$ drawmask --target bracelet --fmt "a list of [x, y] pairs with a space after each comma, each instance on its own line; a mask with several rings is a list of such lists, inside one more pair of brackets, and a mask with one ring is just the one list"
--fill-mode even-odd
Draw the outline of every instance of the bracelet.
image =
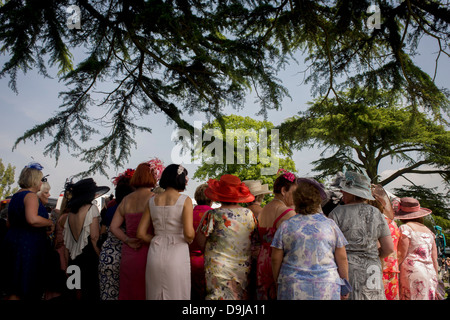
[[127, 235], [126, 238], [124, 242], [124, 243], [128, 244], [127, 243], [129, 239]]

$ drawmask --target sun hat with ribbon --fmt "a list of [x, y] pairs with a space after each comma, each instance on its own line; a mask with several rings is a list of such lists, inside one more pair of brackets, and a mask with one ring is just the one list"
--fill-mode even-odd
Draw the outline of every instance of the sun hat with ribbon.
[[414, 198], [409, 197], [405, 197], [400, 199], [400, 203], [399, 203], [397, 211], [395, 213], [395, 219], [405, 220], [410, 219], [414, 219], [426, 216], [432, 213], [432, 210], [426, 208], [422, 208], [418, 200]]
[[340, 182], [339, 188], [343, 191], [361, 198], [369, 200], [376, 200], [372, 195], [370, 178], [365, 174], [360, 173], [353, 171], [344, 171], [344, 178]]
[[241, 203], [253, 202], [255, 198], [250, 191], [246, 184], [242, 182], [238, 177], [230, 174], [226, 174], [221, 176], [220, 180], [212, 179], [208, 180], [208, 188], [204, 191], [206, 196], [212, 200], [220, 202]]
[[246, 180], [242, 182], [248, 187], [250, 191], [255, 197], [259, 195], [263, 195], [272, 193], [273, 192], [269, 190], [268, 185], [269, 184], [262, 184], [261, 180]]

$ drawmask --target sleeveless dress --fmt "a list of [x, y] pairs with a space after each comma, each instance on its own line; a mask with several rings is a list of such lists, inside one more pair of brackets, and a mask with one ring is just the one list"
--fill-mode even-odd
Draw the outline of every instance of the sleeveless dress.
[[[206, 283], [205, 278], [204, 259], [204, 255], [197, 243], [194, 241], [190, 246], [191, 274], [191, 300], [205, 300], [205, 295]], [[207, 205], [196, 205], [193, 210], [193, 220], [194, 230], [197, 230], [203, 216], [205, 212], [214, 209]]]
[[81, 277], [80, 281], [81, 291], [81, 300], [98, 301], [100, 296], [99, 292], [98, 269], [99, 258], [90, 239], [90, 226], [95, 217], [100, 217], [100, 213], [98, 209], [95, 205], [91, 205], [86, 215], [78, 240], [76, 240], [70, 227], [69, 218], [68, 216], [66, 220], [63, 232], [64, 242], [66, 247], [69, 251], [69, 260], [68, 265], [74, 265], [80, 267]]
[[287, 209], [277, 217], [277, 218], [274, 222], [272, 227], [259, 227], [258, 230], [260, 238], [261, 244], [261, 248], [258, 256], [257, 263], [257, 300], [275, 300], [277, 296], [276, 284], [273, 278], [272, 268], [271, 263], [271, 244], [275, 234], [277, 230], [276, 226], [280, 219], [281, 219], [289, 212], [294, 210], [292, 209]]
[[[103, 223], [107, 229], [107, 238], [103, 244], [100, 253], [99, 272], [100, 294], [100, 300], [118, 300], [119, 294], [120, 265], [121, 261], [122, 243], [110, 230], [110, 224], [113, 216], [118, 206], [116, 203], [114, 206], [108, 208]], [[122, 231], [126, 233], [124, 226], [121, 226]]]
[[152, 222], [155, 235], [151, 241], [148, 253], [146, 273], [146, 296], [148, 300], [189, 300], [191, 288], [189, 247], [183, 236], [182, 211], [187, 195], [180, 195], [174, 206], [156, 206], [153, 196], [149, 201]]
[[400, 300], [435, 300], [438, 281], [432, 258], [431, 256], [433, 243], [436, 240], [433, 234], [413, 230], [408, 224], [400, 225], [401, 237], [408, 237], [410, 242], [405, 258], [400, 266]]
[[219, 208], [207, 211], [204, 215], [200, 224], [199, 231], [207, 237], [204, 254], [205, 260], [206, 294], [205, 300], [245, 300], [250, 299], [254, 290], [252, 287], [252, 275], [253, 253], [257, 252], [260, 246], [258, 232], [258, 223], [256, 218], [250, 209], [241, 207], [242, 208]]
[[[31, 227], [26, 220], [25, 211], [24, 198], [31, 191], [22, 191], [13, 195], [10, 201], [8, 209], [8, 218], [10, 225], [4, 241], [5, 249], [4, 257], [0, 262], [5, 264], [4, 275], [5, 287], [7, 294], [15, 294], [26, 300], [37, 300], [41, 299], [44, 289], [43, 277], [45, 265], [47, 248], [47, 236], [45, 227]], [[38, 215], [44, 218], [49, 218], [48, 213], [41, 204], [38, 211]]]
[[[148, 245], [143, 243], [137, 250], [134, 249], [125, 244], [122, 245], [120, 268], [119, 293], [119, 300], [145, 300], [146, 296], [145, 291], [145, 274], [148, 249]], [[143, 213], [126, 213], [125, 217], [126, 233], [129, 238], [136, 238], [137, 229]]]

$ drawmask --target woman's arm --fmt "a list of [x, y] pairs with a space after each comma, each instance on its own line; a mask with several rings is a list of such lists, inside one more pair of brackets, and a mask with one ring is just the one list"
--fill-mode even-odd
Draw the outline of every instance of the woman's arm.
[[438, 261], [437, 250], [436, 243], [434, 240], [432, 244], [432, 249], [431, 256], [436, 273], [437, 274], [439, 274], [438, 269], [439, 271]]
[[382, 259], [386, 258], [388, 256], [392, 253], [394, 252], [394, 247], [392, 239], [393, 238], [389, 235], [390, 236], [385, 236], [378, 239], [380, 244], [379, 253], [379, 257]]
[[397, 255], [399, 267], [401, 264], [404, 260], [408, 251], [410, 241], [408, 237], [403, 235], [401, 235], [399, 240], [397, 250]]
[[193, 209], [192, 200], [188, 197], [187, 197], [184, 204], [183, 208], [182, 217], [183, 227], [183, 231], [184, 237], [187, 243], [192, 243], [194, 239], [195, 235], [195, 231], [193, 227]]
[[99, 223], [99, 219], [98, 217], [94, 217], [91, 224], [90, 225], [90, 236], [91, 242], [97, 255], [100, 255], [100, 250], [97, 246], [97, 242], [99, 238], [99, 227], [100, 229]]
[[44, 218], [38, 215], [39, 203], [38, 196], [34, 193], [29, 192], [24, 198], [25, 212], [25, 216], [27, 223], [33, 227], [52, 227], [53, 229], [53, 224], [52, 220]]
[[348, 276], [348, 263], [346, 251], [345, 246], [338, 248], [335, 249], [335, 254], [334, 252], [335, 259], [338, 269], [339, 276], [343, 279], [349, 279]]
[[282, 262], [284, 254], [284, 252], [282, 249], [274, 248], [276, 247], [271, 247], [272, 251], [271, 256], [272, 270], [275, 283], [277, 283], [278, 278], [281, 267]]
[[110, 227], [111, 232], [120, 240], [127, 245], [135, 249], [139, 248], [141, 244], [139, 239], [134, 238], [130, 238], [122, 231], [121, 227], [125, 219], [124, 218], [124, 214], [125, 198], [121, 203], [116, 210], [116, 211], [111, 222]]
[[147, 205], [144, 211], [137, 229], [137, 238], [139, 239], [145, 243], [149, 244], [151, 241], [153, 237], [153, 235], [147, 233], [151, 224], [151, 214], [149, 205], [147, 203]]

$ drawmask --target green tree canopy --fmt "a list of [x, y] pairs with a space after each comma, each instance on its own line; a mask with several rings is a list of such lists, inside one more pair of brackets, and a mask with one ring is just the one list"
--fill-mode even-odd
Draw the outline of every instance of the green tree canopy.
[[2, 161], [2, 159], [0, 159], [0, 199], [3, 199], [17, 192], [18, 188], [19, 187], [12, 188], [13, 183], [14, 185], [15, 179], [15, 167], [10, 164], [8, 164], [5, 168], [5, 166]]
[[[427, 118], [426, 114], [418, 112], [408, 106], [396, 105], [402, 101], [394, 99], [391, 92], [380, 92], [376, 99], [367, 97], [365, 90], [360, 90], [356, 96], [353, 89], [350, 93], [339, 92], [340, 103], [335, 99], [318, 99], [304, 112], [297, 116], [290, 118], [280, 126], [280, 135], [286, 138], [293, 148], [298, 149], [305, 147], [317, 147], [323, 150], [322, 158], [312, 162], [315, 166], [314, 171], [319, 172], [319, 178], [336, 174], [345, 165], [352, 165], [366, 170], [373, 183], [379, 183], [385, 185], [405, 173], [412, 173], [423, 174], [436, 173], [441, 175], [445, 182], [450, 183], [450, 133], [445, 126]], [[378, 169], [380, 162], [385, 158], [402, 162], [406, 166], [379, 182]], [[423, 169], [427, 165], [436, 169]], [[323, 156], [328, 152], [333, 154], [328, 157]]]
[[[267, 115], [267, 110], [280, 108], [282, 100], [288, 93], [277, 77], [277, 71], [301, 51], [308, 66], [306, 82], [313, 84], [313, 93], [327, 98], [338, 91], [362, 85], [372, 97], [381, 89], [405, 92], [405, 99], [418, 111], [420, 107], [432, 111], [436, 119], [442, 119], [442, 113], [449, 113], [446, 91], [436, 86], [433, 78], [419, 68], [412, 60], [421, 36], [431, 37], [438, 46], [436, 70], [440, 56], [448, 57], [448, 36], [449, 10], [443, 1], [408, 0], [404, 1], [368, 0], [360, 1], [238, 0], [222, 1], [178, 0], [169, 1], [157, 0], [141, 1], [119, 0], [101, 1], [75, 0], [81, 15], [81, 29], [69, 29], [66, 23], [69, 16], [66, 10], [71, 3], [65, 0], [20, 1], [8, 0], [0, 8], [0, 50], [10, 56], [0, 71], [0, 77], [9, 75], [11, 89], [16, 90], [17, 72], [36, 68], [47, 77], [47, 66], [56, 66], [59, 71], [58, 77], [69, 89], [60, 93], [62, 100], [59, 111], [46, 121], [26, 131], [14, 144], [30, 140], [38, 141], [49, 136], [53, 139], [45, 146], [45, 154], [59, 158], [61, 148], [66, 147], [77, 152], [81, 160], [92, 163], [88, 173], [101, 172], [111, 163], [117, 168], [124, 165], [134, 144], [135, 130], [152, 131], [148, 127], [136, 125], [136, 119], [162, 112], [179, 127], [193, 132], [194, 128], [183, 119], [183, 113], [204, 113], [213, 118], [220, 118], [228, 104], [238, 109], [244, 106], [246, 93], [255, 90], [260, 100], [259, 114]], [[95, 147], [85, 148], [82, 144], [97, 134], [98, 117], [92, 117], [92, 108], [101, 108], [94, 114], [105, 113], [99, 124], [110, 129]], [[366, 12], [372, 3], [378, 6], [381, 24], [373, 29], [367, 27], [367, 20], [373, 16]], [[85, 55], [79, 63], [74, 63], [73, 48], [84, 48]], [[100, 92], [103, 84], [113, 85], [105, 92]]]
[[[214, 133], [214, 140], [217, 141], [221, 138], [223, 142], [217, 145], [223, 147], [221, 158], [207, 163], [212, 157], [205, 157], [210, 154], [214, 158], [217, 150], [205, 152], [205, 148], [209, 148], [213, 142], [203, 142], [203, 155], [202, 163], [196, 171], [193, 177], [206, 182], [210, 178], [218, 179], [224, 174], [232, 174], [238, 176], [242, 181], [247, 180], [261, 180], [263, 184], [268, 184], [271, 188], [277, 176], [276, 172], [281, 168], [285, 169], [292, 172], [296, 171], [295, 164], [291, 158], [291, 152], [287, 145], [282, 141], [278, 135], [273, 135], [279, 142], [278, 154], [274, 154], [271, 145], [272, 129], [276, 128], [270, 121], [259, 121], [255, 120], [250, 117], [245, 117], [234, 115], [222, 117], [222, 123], [216, 120], [211, 123], [204, 126], [203, 130], [206, 132], [210, 128]], [[264, 164], [260, 157], [262, 142], [258, 133], [262, 130], [267, 130], [267, 157], [271, 158], [276, 156], [277, 160], [275, 172], [271, 174], [261, 174], [263, 168], [269, 167], [275, 163]], [[233, 147], [232, 162], [226, 152], [227, 131], [228, 129], [228, 134], [236, 134], [238, 129], [243, 131], [237, 134], [237, 138], [233, 138]], [[243, 138], [246, 133], [248, 138], [240, 142], [244, 152], [244, 158], [238, 154], [238, 149], [239, 137]], [[253, 150], [255, 158], [252, 164], [251, 153]], [[255, 133], [253, 136], [248, 133]], [[245, 146], [241, 144], [245, 142]]]

